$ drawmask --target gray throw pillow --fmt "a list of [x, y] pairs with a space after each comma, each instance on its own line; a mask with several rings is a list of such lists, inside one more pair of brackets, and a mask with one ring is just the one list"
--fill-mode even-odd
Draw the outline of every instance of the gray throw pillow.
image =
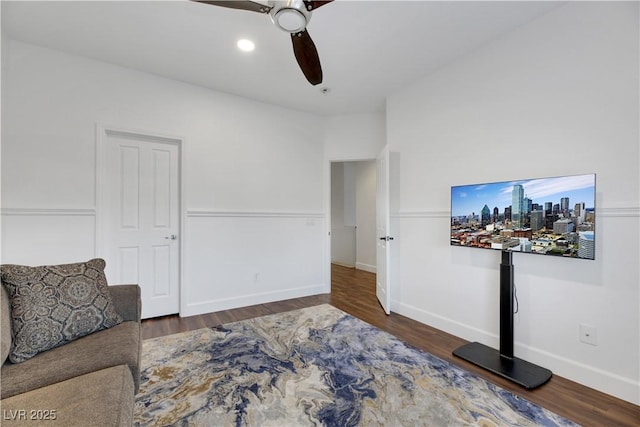
[[7, 291], [11, 305], [12, 331], [13, 339], [9, 359], [13, 363], [23, 362], [39, 353], [61, 345], [87, 335], [120, 324], [123, 320], [113, 307], [104, 271], [106, 263], [101, 259], [94, 259], [87, 262], [71, 264], [33, 267], [17, 265], [0, 265], [2, 283]]

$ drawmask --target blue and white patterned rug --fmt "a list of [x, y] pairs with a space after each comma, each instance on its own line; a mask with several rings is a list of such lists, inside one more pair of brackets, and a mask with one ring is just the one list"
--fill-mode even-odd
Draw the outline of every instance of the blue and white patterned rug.
[[135, 426], [191, 425], [196, 426], [520, 426], [576, 426], [571, 422], [449, 363], [413, 347], [378, 329], [329, 305], [313, 307], [143, 341], [141, 386], [135, 402]]

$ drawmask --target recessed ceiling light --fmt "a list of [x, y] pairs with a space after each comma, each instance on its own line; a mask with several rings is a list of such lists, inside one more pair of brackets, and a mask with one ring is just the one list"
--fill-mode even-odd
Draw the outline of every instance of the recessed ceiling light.
[[237, 43], [237, 47], [241, 50], [247, 52], [253, 51], [255, 49], [255, 45], [251, 40], [245, 39], [239, 39]]

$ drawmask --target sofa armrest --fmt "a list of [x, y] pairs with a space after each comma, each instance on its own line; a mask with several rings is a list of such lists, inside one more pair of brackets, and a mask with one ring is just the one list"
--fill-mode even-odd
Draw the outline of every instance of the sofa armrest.
[[139, 285], [114, 285], [109, 287], [110, 294], [116, 311], [122, 316], [125, 321], [141, 321], [141, 291]]

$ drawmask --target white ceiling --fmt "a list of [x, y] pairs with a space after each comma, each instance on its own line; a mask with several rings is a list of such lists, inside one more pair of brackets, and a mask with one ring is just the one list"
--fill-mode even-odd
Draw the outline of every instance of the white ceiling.
[[[563, 4], [555, 1], [397, 1], [337, 0], [316, 10], [307, 28], [315, 43], [320, 56], [324, 77], [323, 84], [314, 87], [306, 81], [295, 60], [289, 35], [274, 26], [267, 15], [197, 3], [188, 0], [158, 1], [2, 1], [2, 30], [12, 38], [81, 55], [197, 85], [298, 110], [327, 115], [383, 111], [386, 96], [469, 52]], [[256, 50], [249, 54], [239, 51], [234, 44], [239, 37], [255, 40]], [[322, 86], [331, 89], [327, 95], [321, 93]]]

